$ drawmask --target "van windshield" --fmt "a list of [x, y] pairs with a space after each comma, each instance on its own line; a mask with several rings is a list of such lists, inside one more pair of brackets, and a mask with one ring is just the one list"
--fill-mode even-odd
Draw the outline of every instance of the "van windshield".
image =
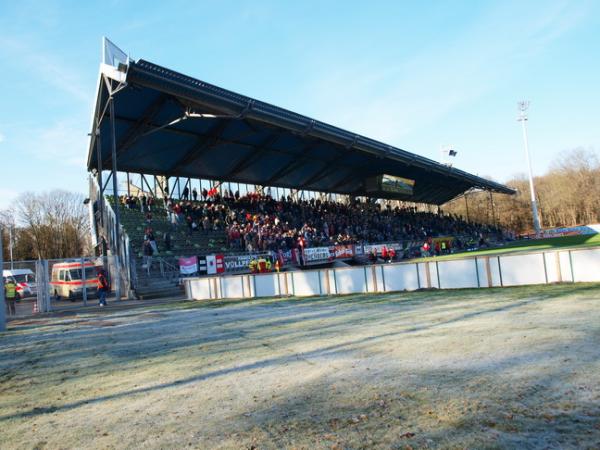
[[[90, 280], [95, 278], [98, 276], [94, 267], [86, 267], [85, 270], [85, 274], [86, 280]], [[82, 274], [81, 269], [71, 269], [70, 272], [70, 276], [71, 280], [82, 280]]]
[[25, 283], [32, 282], [33, 280], [33, 275], [21, 274], [19, 275], [13, 275], [12, 278], [18, 283]]

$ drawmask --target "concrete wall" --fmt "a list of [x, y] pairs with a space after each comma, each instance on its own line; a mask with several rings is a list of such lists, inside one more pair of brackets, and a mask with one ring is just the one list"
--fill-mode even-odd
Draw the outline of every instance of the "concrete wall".
[[349, 267], [251, 275], [231, 275], [184, 279], [188, 299], [198, 300], [228, 298], [246, 298], [288, 296], [307, 296], [400, 291], [424, 288], [440, 288], [444, 289], [531, 285], [559, 282], [581, 282], [600, 281], [600, 248], [590, 249], [555, 251], [498, 256], [479, 256], [447, 261], [415, 262], [356, 267]]

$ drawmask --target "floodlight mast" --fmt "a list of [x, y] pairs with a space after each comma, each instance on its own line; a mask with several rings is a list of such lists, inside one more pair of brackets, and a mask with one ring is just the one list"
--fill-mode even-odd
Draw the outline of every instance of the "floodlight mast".
[[529, 105], [529, 101], [519, 101], [518, 104], [519, 115], [517, 120], [521, 122], [522, 126], [525, 151], [528, 166], [528, 170], [530, 189], [533, 218], [535, 232], [536, 236], [539, 236], [541, 231], [538, 211], [533, 178], [531, 162], [528, 144], [528, 139], [526, 123], [528, 119], [527, 112]]

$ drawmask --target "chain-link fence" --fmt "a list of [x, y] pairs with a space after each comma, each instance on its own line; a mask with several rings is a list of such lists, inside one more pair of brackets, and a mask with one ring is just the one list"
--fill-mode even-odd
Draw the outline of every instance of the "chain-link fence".
[[7, 262], [3, 264], [3, 275], [6, 280], [10, 278], [17, 286], [17, 298], [15, 304], [15, 314], [10, 313], [7, 308], [8, 317], [25, 317], [38, 313], [74, 310], [89, 306], [98, 305], [99, 301], [98, 282], [99, 273], [103, 272], [109, 285], [106, 295], [107, 301], [115, 300], [116, 280], [119, 280], [114, 255], [103, 257], [90, 257], [63, 259]]

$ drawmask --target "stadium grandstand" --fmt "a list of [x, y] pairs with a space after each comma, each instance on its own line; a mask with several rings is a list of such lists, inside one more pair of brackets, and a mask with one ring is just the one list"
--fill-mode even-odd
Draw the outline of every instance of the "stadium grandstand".
[[387, 249], [393, 249], [393, 259], [448, 252], [504, 239], [500, 229], [440, 213], [439, 206], [473, 189], [505, 194], [515, 194], [511, 188], [406, 151], [195, 79], [141, 59], [134, 61], [105, 38], [87, 161], [90, 178], [90, 207], [93, 218], [93, 239], [99, 254], [117, 254], [123, 287], [141, 296], [171, 294], [180, 271], [179, 257], [201, 258], [198, 271], [248, 270], [248, 262], [252, 255], [262, 255], [284, 267], [332, 263], [338, 258], [353, 265], [388, 256]]

